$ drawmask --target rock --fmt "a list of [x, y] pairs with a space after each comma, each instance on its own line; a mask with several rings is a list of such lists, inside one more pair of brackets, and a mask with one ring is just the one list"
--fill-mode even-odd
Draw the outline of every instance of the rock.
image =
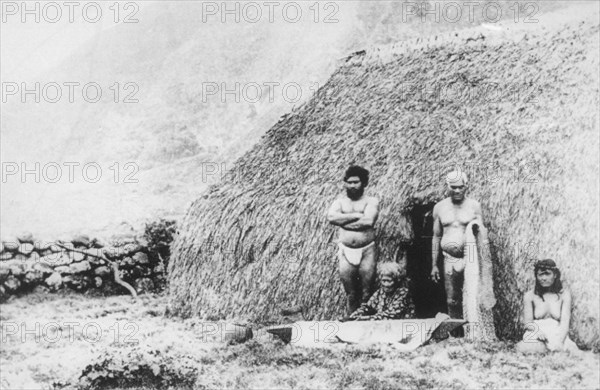
[[40, 261], [41, 257], [37, 252], [33, 252], [29, 257], [28, 261], [32, 263], [32, 264], [41, 262]]
[[39, 254], [40, 257], [44, 257], [50, 255], [51, 255], [56, 252], [51, 251], [53, 250], [48, 249], [44, 250], [40, 250], [35, 252], [35, 253]]
[[16, 276], [10, 275], [4, 283], [5, 289], [9, 292], [15, 292], [20, 288], [21, 284], [21, 283], [18, 278], [14, 277]]
[[94, 285], [96, 288], [100, 288], [103, 284], [103, 281], [101, 277], [97, 276], [94, 279]]
[[107, 246], [108, 244], [102, 239], [98, 238], [94, 238], [91, 242], [91, 247], [94, 248], [102, 248]]
[[75, 235], [71, 240], [71, 243], [76, 247], [82, 247], [89, 248], [91, 244], [91, 240], [90, 240], [89, 236], [82, 234], [77, 234], [79, 235]]
[[5, 251], [17, 251], [19, 247], [20, 243], [16, 238], [15, 239], [11, 239], [6, 241], [3, 241], [3, 243]]
[[62, 277], [60, 273], [56, 272], [53, 272], [45, 281], [45, 283], [50, 289], [55, 291], [59, 289], [62, 285]]
[[118, 264], [120, 268], [129, 269], [133, 268], [135, 265], [135, 264], [134, 260], [130, 257], [126, 257], [124, 258], [118, 262]]
[[136, 252], [132, 257], [135, 263], [139, 265], [146, 265], [150, 263], [149, 259], [147, 254], [143, 252]]
[[26, 271], [25, 277], [24, 275], [23, 281], [25, 284], [34, 285], [41, 283], [44, 279], [44, 275], [42, 271], [38, 270], [31, 270], [27, 272]]
[[64, 265], [60, 266], [58, 266], [54, 268], [54, 271], [61, 274], [66, 275], [72, 274], [72, 270], [71, 270], [70, 266]]
[[11, 275], [18, 276], [22, 276], [26, 271], [26, 265], [24, 262], [16, 260], [13, 259], [2, 263], [2, 267], [7, 269], [9, 270]]
[[51, 252], [56, 253], [64, 251], [64, 249], [59, 246], [55, 244], [51, 244], [49, 249]]
[[34, 250], [34, 245], [31, 243], [23, 243], [19, 245], [18, 252], [22, 254], [27, 256], [31, 254]]
[[164, 266], [161, 264], [160, 264], [155, 267], [154, 266], [153, 272], [156, 274], [160, 274], [164, 273]]
[[72, 263], [72, 258], [65, 252], [61, 252], [59, 253], [54, 253], [50, 255], [44, 256], [39, 259], [39, 263], [45, 263], [51, 266], [61, 266], [68, 265]]
[[72, 260], [72, 262], [80, 262], [86, 259], [86, 255], [84, 253], [78, 252], [68, 252], [68, 253]]
[[0, 261], [2, 261], [9, 260], [13, 258], [13, 253], [9, 252], [2, 252], [4, 253], [0, 253]]
[[32, 266], [33, 271], [34, 270], [36, 270], [42, 272], [45, 278], [46, 277], [54, 273], [54, 269], [50, 266], [44, 263], [38, 263], [40, 262], [36, 263]]
[[123, 253], [127, 256], [131, 256], [137, 252], [140, 252], [143, 248], [142, 246], [136, 243], [131, 243], [123, 246]]
[[21, 243], [28, 243], [33, 244], [34, 242], [33, 236], [31, 232], [23, 232], [17, 236], [18, 241]]
[[13, 257], [13, 260], [21, 262], [25, 262], [27, 261], [29, 257], [25, 255], [20, 253], [16, 253]]
[[38, 241], [34, 243], [34, 250], [39, 253], [42, 252], [44, 252], [50, 250], [54, 243], [49, 241]]
[[4, 265], [0, 265], [0, 284], [5, 282], [10, 274], [10, 269], [7, 267], [2, 266]]
[[147, 278], [140, 278], [135, 280], [134, 285], [135, 290], [138, 294], [142, 294], [150, 292], [154, 289], [154, 283], [151, 279]]
[[33, 270], [35, 265], [39, 263], [33, 260], [29, 259], [24, 262], [23, 263], [24, 267], [26, 272]]
[[104, 276], [109, 276], [111, 273], [111, 271], [109, 267], [105, 266], [99, 266], [101, 267], [97, 267], [94, 271], [94, 274], [101, 277]]
[[73, 263], [68, 267], [71, 269], [71, 273], [75, 274], [84, 273], [91, 270], [91, 266], [89, 262], [87, 261], [80, 261], [82, 262]]

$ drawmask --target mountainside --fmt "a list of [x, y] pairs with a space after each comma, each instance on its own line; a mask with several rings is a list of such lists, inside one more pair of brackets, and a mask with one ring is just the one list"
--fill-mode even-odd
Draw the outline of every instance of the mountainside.
[[[265, 17], [258, 23], [223, 23], [216, 17], [203, 24], [201, 5], [187, 2], [163, 3], [145, 7], [138, 16], [140, 23], [118, 25], [95, 36], [56, 68], [26, 82], [78, 82], [82, 85], [93, 81], [101, 87], [102, 97], [98, 103], [89, 103], [82, 98], [81, 87], [77, 88], [73, 104], [67, 101], [67, 87], [63, 87], [63, 98], [57, 103], [20, 103], [14, 99], [2, 106], [2, 159], [32, 169], [38, 161], [43, 175], [37, 184], [31, 175], [22, 184], [19, 175], [10, 176], [2, 188], [2, 225], [4, 233], [24, 229], [44, 235], [54, 235], [72, 230], [103, 231], [124, 221], [134, 224], [156, 216], [180, 217], [187, 206], [208, 184], [220, 182], [223, 174], [233, 168], [232, 162], [258, 140], [261, 135], [283, 115], [303, 103], [322, 85], [340, 61], [350, 53], [371, 45], [392, 43], [483, 23], [479, 6], [472, 21], [465, 17], [456, 22], [423, 18], [420, 13], [407, 15], [403, 2], [360, 2], [339, 3], [335, 15], [336, 23], [315, 23], [308, 8], [304, 9], [306, 17], [296, 24], [277, 19], [271, 24]], [[84, 179], [81, 168], [85, 163], [96, 163], [102, 170], [101, 178], [96, 184]], [[62, 166], [62, 178], [56, 183], [49, 183], [45, 176], [53, 177], [52, 162]], [[78, 163], [72, 184], [68, 178], [69, 170], [63, 163]], [[542, 2], [540, 12], [554, 8], [557, 4]], [[510, 27], [511, 15], [507, 4], [503, 16]], [[225, 90], [234, 90], [237, 84], [238, 94], [224, 94]], [[330, 14], [323, 8], [318, 20]], [[294, 86], [284, 94], [284, 86]], [[95, 170], [91, 169], [88, 176], [95, 177]]]

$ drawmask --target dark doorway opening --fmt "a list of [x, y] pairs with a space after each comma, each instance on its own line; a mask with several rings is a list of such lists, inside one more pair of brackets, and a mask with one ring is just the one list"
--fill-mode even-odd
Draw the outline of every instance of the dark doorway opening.
[[433, 220], [432, 213], [434, 205], [432, 202], [427, 204], [415, 205], [410, 212], [414, 234], [414, 242], [408, 247], [407, 256], [407, 276], [412, 280], [412, 290], [416, 313], [417, 318], [433, 318], [439, 312], [447, 313], [446, 299], [443, 281], [442, 279], [437, 284], [430, 280], [431, 266], [431, 247], [433, 232]]

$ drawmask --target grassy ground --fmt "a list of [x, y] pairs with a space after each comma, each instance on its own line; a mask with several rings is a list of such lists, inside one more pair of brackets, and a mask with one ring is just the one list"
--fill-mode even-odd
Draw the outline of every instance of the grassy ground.
[[0, 389], [66, 388], [120, 388], [279, 389], [421, 389], [440, 388], [449, 389], [534, 388], [599, 389], [599, 355], [590, 352], [574, 355], [567, 353], [554, 353], [541, 356], [524, 356], [516, 353], [512, 343], [478, 344], [452, 339], [429, 345], [410, 353], [402, 353], [389, 346], [365, 348], [338, 346], [330, 349], [297, 347], [263, 337], [240, 344], [223, 341], [224, 324], [204, 323], [196, 319], [182, 321], [163, 317], [166, 299], [160, 296], [142, 296], [134, 301], [129, 296], [111, 297], [88, 297], [75, 294], [55, 295], [32, 294], [1, 305], [2, 347], [0, 351]]

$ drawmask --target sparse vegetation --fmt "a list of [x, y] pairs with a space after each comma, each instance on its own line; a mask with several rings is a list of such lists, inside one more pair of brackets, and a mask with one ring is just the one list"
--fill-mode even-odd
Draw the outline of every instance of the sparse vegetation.
[[138, 387], [149, 389], [163, 389], [175, 387], [179, 389], [192, 389], [196, 380], [197, 370], [197, 363], [191, 356], [174, 356], [156, 349], [145, 350], [137, 346], [130, 350], [114, 349], [109, 349], [103, 352], [96, 362], [85, 367], [77, 384], [78, 389], [112, 389]]
[[[409, 353], [399, 352], [391, 345], [364, 347], [338, 345], [331, 349], [298, 347], [285, 344], [278, 340], [251, 340], [242, 344], [229, 345], [217, 336], [206, 338], [202, 332], [202, 321], [197, 319], [183, 320], [156, 316], [156, 310], [163, 311], [167, 300], [160, 295], [142, 296], [134, 302], [129, 296], [81, 298], [80, 294], [64, 293], [51, 296], [35, 294], [13, 300], [2, 306], [1, 327], [8, 329], [11, 323], [26, 323], [27, 329], [33, 329], [36, 322], [41, 324], [74, 322], [79, 323], [72, 342], [65, 331], [59, 340], [50, 342], [50, 336], [37, 341], [31, 336], [5, 334], [0, 353], [2, 389], [33, 389], [43, 387], [53, 389], [230, 389], [347, 389], [351, 388], [381, 390], [394, 389], [503, 389], [526, 388], [563, 389], [594, 389], [598, 387], [600, 355], [588, 352], [577, 355], [566, 353], [552, 353], [541, 356], [524, 356], [517, 353], [513, 342], [498, 342], [486, 345], [469, 343], [461, 339], [450, 339], [429, 345]], [[81, 334], [82, 324], [93, 323], [104, 331], [98, 342], [92, 343]], [[137, 325], [131, 331], [124, 328], [127, 322]], [[121, 329], [120, 338], [115, 338], [115, 325]]]
[[170, 257], [170, 246], [176, 232], [176, 221], [161, 218], [145, 225], [144, 237], [147, 241], [148, 253], [153, 264], [161, 263], [165, 272], [168, 268], [168, 261]]

